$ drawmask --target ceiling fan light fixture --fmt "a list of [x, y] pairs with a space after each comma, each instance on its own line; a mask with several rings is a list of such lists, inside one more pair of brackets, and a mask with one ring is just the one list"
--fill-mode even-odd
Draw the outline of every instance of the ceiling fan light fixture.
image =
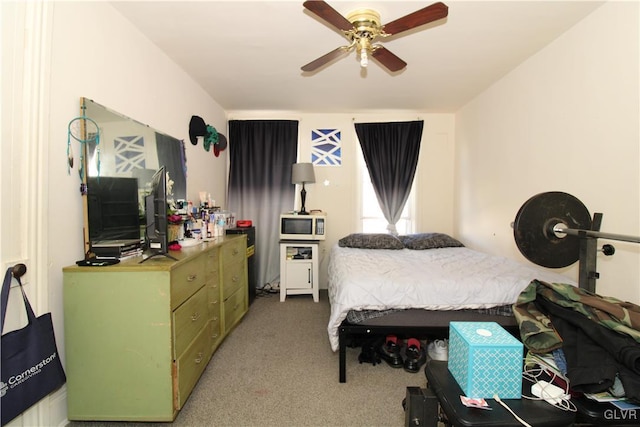
[[367, 51], [364, 47], [360, 52], [360, 64], [362, 68], [366, 68], [368, 65], [368, 58]]
[[359, 55], [360, 61], [360, 66], [363, 68], [367, 68], [369, 61], [369, 56], [372, 50], [371, 44], [369, 38], [364, 37], [356, 39], [357, 47], [357, 51]]

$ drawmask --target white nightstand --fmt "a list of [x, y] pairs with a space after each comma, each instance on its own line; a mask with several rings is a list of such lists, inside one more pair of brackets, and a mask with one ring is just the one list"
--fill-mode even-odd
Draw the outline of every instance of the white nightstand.
[[314, 303], [319, 301], [319, 285], [318, 274], [319, 246], [317, 241], [304, 241], [282, 240], [280, 243], [280, 301], [284, 302], [287, 295], [313, 294]]

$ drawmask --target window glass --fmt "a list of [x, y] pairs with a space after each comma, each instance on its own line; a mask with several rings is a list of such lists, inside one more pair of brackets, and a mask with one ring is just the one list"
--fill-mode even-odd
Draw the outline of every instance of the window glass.
[[[388, 232], [387, 227], [388, 222], [384, 217], [379, 205], [367, 168], [361, 153], [360, 154], [361, 172], [360, 176], [361, 184], [361, 218], [362, 232], [369, 233], [384, 233]], [[413, 185], [408, 199], [405, 205], [400, 219], [396, 224], [396, 228], [399, 235], [408, 234], [412, 233], [414, 229], [412, 215], [412, 208], [414, 201], [415, 185]]]

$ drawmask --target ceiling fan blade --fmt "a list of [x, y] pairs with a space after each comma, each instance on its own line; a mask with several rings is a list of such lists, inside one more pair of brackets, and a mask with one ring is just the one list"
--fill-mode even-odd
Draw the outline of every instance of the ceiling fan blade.
[[400, 33], [428, 23], [444, 18], [448, 15], [448, 7], [440, 1], [431, 5], [384, 25], [384, 29], [385, 33], [392, 35]]
[[340, 47], [328, 53], [301, 67], [302, 71], [308, 72], [313, 71], [330, 62], [333, 60], [338, 58], [348, 51], [348, 48], [344, 47]]
[[372, 56], [379, 62], [392, 72], [398, 71], [406, 67], [408, 64], [384, 47], [380, 46], [375, 50], [373, 51]]
[[343, 16], [325, 2], [320, 0], [308, 0], [303, 3], [303, 6], [311, 12], [342, 31], [348, 31], [353, 29], [353, 25]]

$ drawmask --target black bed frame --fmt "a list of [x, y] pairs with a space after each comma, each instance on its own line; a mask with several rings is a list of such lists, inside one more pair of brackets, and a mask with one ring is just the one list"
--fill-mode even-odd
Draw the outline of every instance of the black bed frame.
[[519, 339], [519, 330], [515, 317], [476, 313], [468, 310], [462, 311], [449, 310], [451, 311], [429, 311], [431, 318], [427, 324], [417, 325], [382, 325], [352, 324], [345, 319], [338, 328], [339, 342], [339, 383], [346, 383], [346, 351], [349, 342], [357, 338], [383, 336], [394, 334], [404, 337], [412, 337], [424, 339], [435, 337], [439, 338], [448, 337], [449, 331], [449, 321], [490, 321], [497, 322], [513, 335]]

